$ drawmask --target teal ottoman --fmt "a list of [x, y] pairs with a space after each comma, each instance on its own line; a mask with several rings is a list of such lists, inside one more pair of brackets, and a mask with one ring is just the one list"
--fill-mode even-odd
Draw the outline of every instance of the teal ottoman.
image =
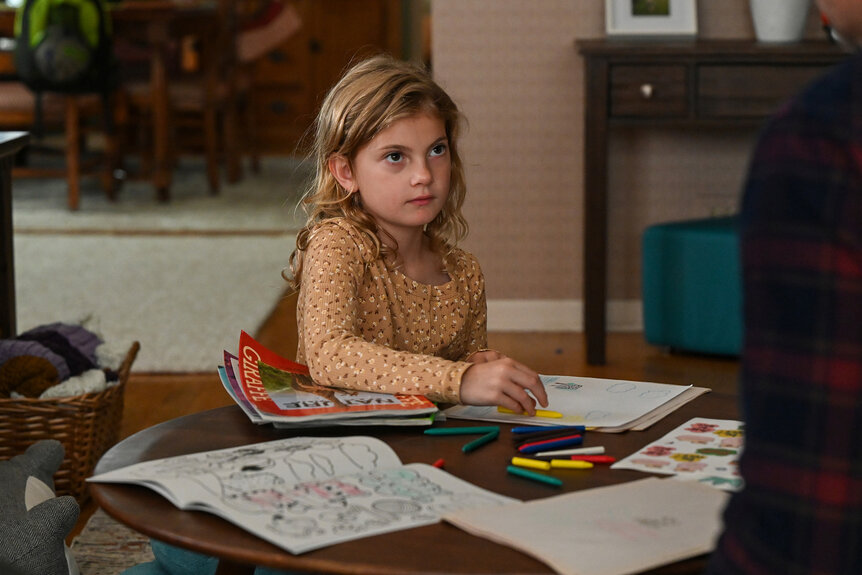
[[734, 216], [665, 223], [647, 227], [642, 238], [642, 286], [644, 331], [647, 342], [679, 350], [731, 356], [740, 354], [742, 341], [742, 311], [741, 280], [737, 218]]

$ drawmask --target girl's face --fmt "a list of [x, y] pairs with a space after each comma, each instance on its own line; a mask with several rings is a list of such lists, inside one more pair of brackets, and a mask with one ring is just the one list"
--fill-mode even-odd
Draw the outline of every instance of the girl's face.
[[375, 218], [377, 224], [397, 240], [408, 234], [419, 232], [439, 214], [447, 199], [450, 187], [451, 160], [444, 122], [433, 114], [424, 113], [395, 121], [359, 150], [351, 165], [343, 158], [334, 158], [330, 163], [330, 168], [338, 181], [346, 190], [360, 194], [364, 209]]

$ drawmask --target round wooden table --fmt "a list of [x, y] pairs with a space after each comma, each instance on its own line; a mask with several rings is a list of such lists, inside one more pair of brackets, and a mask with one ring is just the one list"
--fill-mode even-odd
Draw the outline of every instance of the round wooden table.
[[[462, 574], [553, 573], [545, 564], [516, 550], [467, 533], [445, 522], [341, 543], [295, 556], [211, 514], [180, 510], [152, 490], [136, 485], [91, 483], [90, 488], [94, 500], [112, 517], [136, 530], [160, 541], [220, 558], [218, 574], [252, 574], [255, 565], [310, 573], [395, 575], [400, 574]], [[335, 427], [307, 430], [283, 430], [252, 424], [237, 406], [229, 406], [178, 418], [146, 429], [118, 443], [103, 456], [94, 472], [98, 474], [143, 461], [262, 442], [298, 435], [327, 437], [369, 434], [388, 442], [404, 463], [432, 463], [443, 457], [448, 472], [475, 485], [511, 497], [527, 500], [643, 478], [648, 474], [631, 470], [611, 470], [605, 465], [589, 470], [558, 470], [555, 475], [563, 480], [563, 488], [555, 488], [506, 474], [506, 466], [516, 451], [508, 425], [502, 423], [500, 438], [469, 454], [460, 451], [470, 436], [425, 436], [421, 427]], [[607, 453], [621, 459], [694, 417], [738, 419], [737, 397], [733, 395], [709, 393], [693, 400], [646, 430], [614, 434], [587, 432], [583, 446], [604, 445]], [[701, 573], [706, 558], [698, 557], [648, 572], [658, 575]], [[436, 426], [468, 426], [488, 423], [452, 419]]]

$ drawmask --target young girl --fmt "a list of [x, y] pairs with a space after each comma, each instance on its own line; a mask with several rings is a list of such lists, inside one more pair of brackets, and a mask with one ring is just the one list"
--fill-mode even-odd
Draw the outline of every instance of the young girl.
[[475, 257], [455, 246], [466, 235], [467, 225], [461, 213], [466, 190], [462, 164], [456, 147], [461, 113], [450, 98], [421, 67], [379, 55], [353, 66], [329, 92], [317, 117], [314, 149], [316, 177], [303, 202], [310, 218], [298, 235], [296, 251], [290, 256], [291, 284], [299, 293], [297, 308], [299, 335], [297, 361], [308, 364], [313, 379], [320, 384], [340, 388], [391, 393], [423, 394], [435, 401], [498, 406], [534, 415], [536, 401], [547, 407], [547, 396], [536, 372], [496, 351], [486, 350], [486, 304], [483, 274]]

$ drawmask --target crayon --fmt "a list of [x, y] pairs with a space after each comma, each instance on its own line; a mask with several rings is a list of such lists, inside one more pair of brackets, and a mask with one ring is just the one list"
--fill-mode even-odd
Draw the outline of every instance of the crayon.
[[551, 463], [546, 461], [537, 460], [528, 458], [516, 457], [511, 458], [511, 464], [521, 467], [525, 467], [534, 469], [547, 470], [551, 469]]
[[496, 439], [499, 435], [499, 427], [493, 431], [486, 434], [462, 446], [462, 452], [467, 453], [471, 452], [488, 443]]
[[558, 430], [556, 431], [551, 431], [542, 433], [526, 434], [519, 435], [514, 437], [514, 442], [518, 445], [526, 443], [531, 443], [545, 440], [561, 438], [584, 433], [583, 431], [573, 430]]
[[523, 454], [532, 454], [541, 452], [545, 450], [568, 447], [581, 444], [583, 440], [581, 435], [570, 436], [556, 439], [523, 444], [518, 447], [518, 451]]
[[517, 426], [512, 428], [511, 431], [514, 434], [522, 434], [543, 433], [551, 431], [566, 430], [574, 432], [582, 432], [586, 431], [586, 427], [582, 425], [559, 425], [555, 426]]
[[[549, 410], [537, 409], [534, 417], [553, 418], [562, 418], [563, 416], [561, 413]], [[502, 407], [498, 407], [497, 410], [501, 413], [520, 415], [528, 415], [525, 413], [517, 413], [514, 411]]]
[[614, 463], [617, 459], [616, 457], [612, 457], [609, 455], [579, 455], [570, 455], [569, 458], [573, 461], [588, 461], [591, 463]]
[[562, 481], [557, 478], [544, 475], [525, 469], [512, 465], [506, 466], [509, 474], [515, 475], [550, 485], [558, 487], [562, 485]]
[[606, 455], [582, 455], [576, 454], [570, 456], [570, 460], [582, 461], [589, 462], [596, 464], [610, 464], [615, 462], [616, 458]]
[[549, 462], [550, 467], [554, 468], [575, 469], [591, 469], [594, 465], [592, 462], [572, 460], [554, 459]]
[[445, 460], [441, 458], [435, 461], [432, 465], [437, 468], [442, 469], [443, 469], [445, 464]]
[[603, 446], [594, 446], [592, 447], [585, 447], [559, 450], [545, 451], [541, 451], [533, 454], [534, 457], [565, 456], [578, 455], [586, 455], [603, 454], [605, 450]]
[[485, 434], [496, 431], [499, 432], [499, 426], [477, 426], [473, 427], [448, 427], [432, 428], [424, 430], [424, 434], [429, 435], [454, 435], [477, 434]]
[[572, 434], [568, 434], [551, 438], [541, 439], [537, 439], [533, 441], [527, 441], [520, 444], [520, 446], [531, 445], [529, 446], [538, 445], [549, 445], [557, 442], [563, 440], [579, 438], [582, 441], [583, 436], [577, 432]]

